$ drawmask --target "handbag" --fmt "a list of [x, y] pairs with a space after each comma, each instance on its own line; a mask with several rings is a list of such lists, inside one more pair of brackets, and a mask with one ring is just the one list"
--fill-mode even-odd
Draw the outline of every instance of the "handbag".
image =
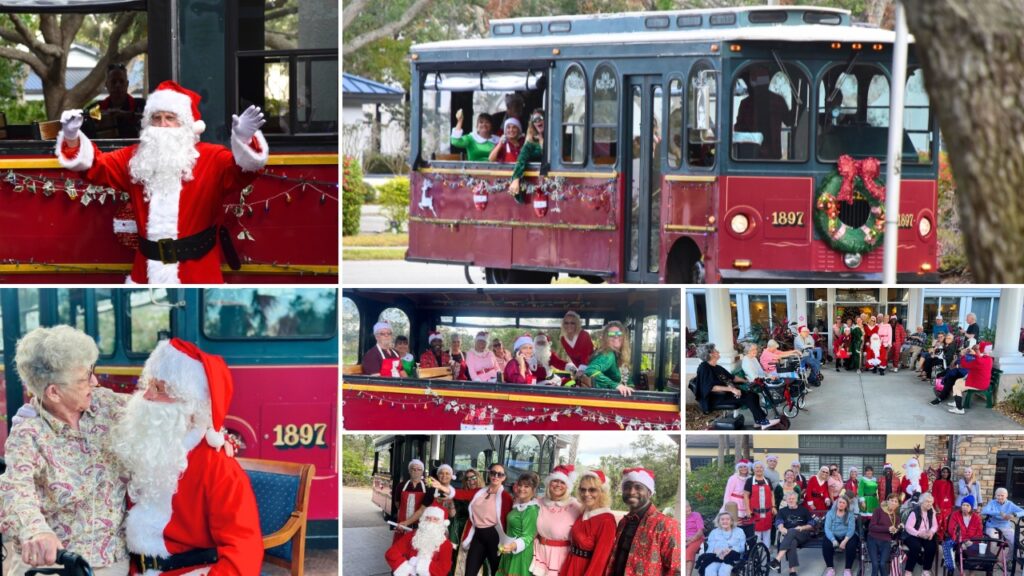
[[942, 376], [935, 379], [934, 388], [935, 393], [938, 394], [943, 392], [945, 387]]

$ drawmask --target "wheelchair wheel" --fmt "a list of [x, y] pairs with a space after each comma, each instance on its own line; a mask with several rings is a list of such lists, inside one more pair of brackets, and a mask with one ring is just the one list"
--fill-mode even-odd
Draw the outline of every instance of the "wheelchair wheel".
[[797, 406], [801, 409], [805, 409], [807, 400], [807, 398], [806, 394], [800, 396], [797, 402]]
[[744, 576], [768, 576], [770, 571], [770, 552], [763, 542], [758, 542], [751, 550], [747, 560], [744, 572]]
[[800, 408], [798, 402], [794, 402], [791, 404], [787, 404], [782, 407], [782, 414], [789, 418], [793, 418], [797, 416], [799, 412]]
[[781, 415], [779, 423], [775, 427], [776, 429], [785, 431], [790, 429], [791, 423], [788, 417], [784, 415]]

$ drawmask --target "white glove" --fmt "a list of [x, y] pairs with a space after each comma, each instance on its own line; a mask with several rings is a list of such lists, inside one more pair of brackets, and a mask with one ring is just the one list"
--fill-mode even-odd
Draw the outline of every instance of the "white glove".
[[72, 140], [77, 140], [79, 136], [79, 132], [84, 120], [82, 109], [73, 109], [64, 111], [61, 116], [62, 132], [65, 141]]
[[252, 105], [240, 115], [232, 115], [232, 132], [240, 141], [248, 143], [259, 129], [266, 122], [260, 108]]
[[574, 373], [577, 369], [577, 368], [574, 363], [570, 362], [567, 362], [565, 366], [565, 370], [570, 373]]

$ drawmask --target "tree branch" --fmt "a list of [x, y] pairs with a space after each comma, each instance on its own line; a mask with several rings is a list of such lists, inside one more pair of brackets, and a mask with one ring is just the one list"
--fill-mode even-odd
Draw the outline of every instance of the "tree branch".
[[289, 15], [298, 13], [298, 5], [293, 6], [288, 6], [278, 9], [269, 11], [265, 13], [264, 18], [265, 22], [281, 18]]
[[58, 35], [59, 33], [57, 16], [53, 14], [40, 14], [39, 19], [39, 27], [44, 39], [47, 44], [55, 45], [59, 43]]
[[[369, 31], [358, 36], [343, 46], [343, 55], [353, 53], [368, 44], [379, 39], [390, 36], [405, 27], [410, 22], [423, 10], [431, 4], [433, 0], [416, 0], [406, 11], [399, 20], [389, 23], [374, 30]], [[348, 18], [347, 10], [353, 6], [350, 5], [346, 7], [344, 16]]]
[[17, 14], [8, 14], [11, 20], [20, 36], [20, 40], [16, 40], [16, 42], [30, 46], [36, 41], [35, 37], [25, 24]]
[[343, 22], [342, 26], [343, 30], [357, 17], [361, 14], [363, 10], [368, 3], [368, 0], [353, 0], [345, 4], [343, 11]]
[[14, 37], [6, 38], [13, 42], [23, 45], [27, 47], [38, 56], [60, 57], [62, 52], [58, 47], [48, 43], [40, 42], [20, 17], [16, 14], [8, 14], [17, 31], [20, 38]]
[[131, 26], [135, 19], [136, 13], [132, 12], [127, 12], [119, 15], [107, 41], [107, 46], [106, 55], [112, 55], [117, 53], [121, 38], [124, 34]]
[[268, 47], [275, 50], [281, 50], [294, 49], [298, 46], [294, 35], [288, 35], [276, 32], [267, 31], [265, 37], [265, 41]]
[[0, 57], [21, 61], [29, 65], [36, 74], [41, 78], [45, 77], [47, 68], [45, 64], [35, 55], [31, 53], [7, 47], [0, 47]]
[[66, 54], [69, 50], [70, 46], [82, 25], [86, 16], [82, 14], [65, 14], [61, 16], [60, 25], [60, 31], [61, 37], [60, 44]]

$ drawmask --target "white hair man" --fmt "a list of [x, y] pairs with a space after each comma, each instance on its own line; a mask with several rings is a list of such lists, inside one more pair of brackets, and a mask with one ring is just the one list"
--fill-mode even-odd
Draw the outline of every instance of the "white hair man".
[[1009, 543], [1010, 558], [1015, 552], [1015, 526], [1019, 518], [1024, 517], [1024, 509], [1014, 503], [1008, 499], [1008, 490], [1004, 487], [998, 487], [995, 492], [995, 498], [991, 500], [982, 508], [981, 513], [987, 517], [985, 527], [988, 534], [994, 537], [997, 529]]
[[199, 142], [199, 136], [206, 129], [199, 112], [200, 95], [171, 81], [164, 81], [148, 97], [143, 114], [139, 144], [111, 152], [103, 152], [80, 130], [84, 119], [82, 110], [66, 110], [61, 117], [62, 129], [57, 139], [56, 153], [62, 167], [77, 172], [87, 183], [128, 192], [135, 216], [134, 229], [129, 226], [124, 230], [138, 234], [138, 246], [129, 282], [170, 284], [187, 283], [222, 283], [221, 259], [216, 247], [220, 245], [229, 266], [237, 270], [240, 264], [225, 228], [218, 225], [225, 196], [237, 193], [254, 181], [268, 159], [268, 144], [259, 129], [265, 122], [259, 108], [251, 106], [240, 115], [233, 116], [230, 150], [220, 145]]
[[231, 447], [222, 428], [233, 390], [230, 372], [222, 357], [201, 352], [195, 345], [175, 338], [158, 344], [144, 365], [139, 389], [128, 402], [125, 417], [111, 431], [113, 449], [131, 476], [127, 491], [132, 502], [125, 525], [127, 543], [135, 573], [151, 576], [167, 571], [220, 572], [258, 575], [262, 563], [263, 547], [256, 501], [249, 479], [236, 460], [231, 457]]
[[394, 576], [446, 576], [451, 569], [453, 548], [448, 536], [447, 528], [449, 524], [446, 510], [438, 505], [432, 505], [425, 508], [420, 518], [418, 528], [413, 531], [405, 531], [385, 553], [385, 559], [389, 565]]
[[905, 473], [900, 485], [900, 491], [905, 495], [903, 499], [908, 499], [916, 493], [924, 493], [928, 491], [929, 486], [928, 477], [923, 472], [920, 464], [917, 458], [910, 458], [904, 465]]

